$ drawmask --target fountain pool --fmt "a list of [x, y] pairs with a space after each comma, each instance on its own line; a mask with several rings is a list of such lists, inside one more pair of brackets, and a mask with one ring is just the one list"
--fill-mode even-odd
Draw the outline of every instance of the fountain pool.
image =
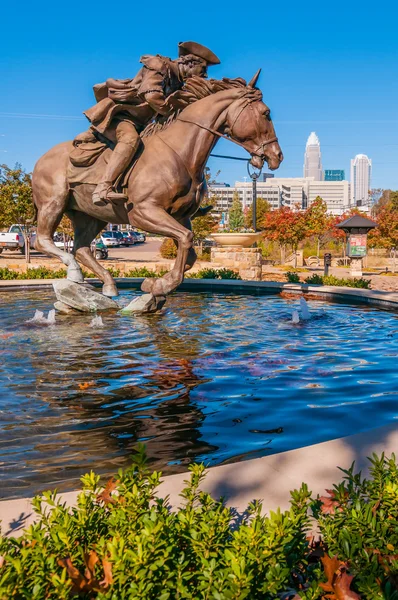
[[[369, 307], [308, 301], [310, 319], [292, 322], [292, 312], [300, 309], [299, 301], [279, 297], [202, 293], [178, 293], [170, 297], [161, 314], [127, 316], [103, 312], [101, 326], [92, 326], [93, 314], [57, 315], [51, 327], [29, 322], [36, 310], [49, 312], [55, 299], [52, 291], [3, 292], [0, 297], [0, 493], [3, 498], [29, 496], [46, 488], [71, 489], [77, 486], [79, 476], [92, 469], [103, 475], [113, 474], [118, 467], [127, 465], [132, 451], [138, 440], [146, 444], [151, 464], [165, 473], [184, 471], [193, 460], [213, 465], [279, 452], [381, 426], [398, 417], [398, 314]], [[121, 293], [120, 302], [126, 306], [138, 292], [127, 289]]]

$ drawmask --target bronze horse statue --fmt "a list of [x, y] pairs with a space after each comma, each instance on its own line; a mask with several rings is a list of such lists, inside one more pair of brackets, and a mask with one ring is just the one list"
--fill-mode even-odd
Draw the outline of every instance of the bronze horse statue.
[[[177, 246], [177, 256], [173, 268], [161, 278], [144, 280], [142, 290], [160, 298], [175, 290], [183, 280], [185, 271], [192, 267], [196, 259], [190, 220], [198, 210], [205, 191], [204, 169], [209, 156], [219, 138], [223, 136], [240, 145], [252, 156], [251, 163], [260, 168], [266, 160], [270, 169], [278, 169], [283, 157], [270, 116], [270, 110], [262, 101], [262, 93], [256, 87], [259, 71], [248, 84], [242, 79], [205, 80], [193, 78], [179, 94], [188, 99], [172, 122], [143, 139], [144, 148], [128, 180], [128, 201], [124, 206], [108, 204], [102, 207], [95, 206], [92, 201], [93, 184], [70, 185], [67, 174], [72, 142], [68, 141], [57, 145], [40, 158], [34, 169], [32, 181], [34, 203], [37, 210], [37, 226], [36, 249], [49, 255], [59, 257], [67, 267], [67, 279], [77, 283], [83, 283], [83, 275], [77, 260], [96, 274], [103, 283], [103, 295], [117, 296], [117, 289], [111, 274], [97, 262], [90, 249], [91, 242], [108, 223], [117, 224], [128, 223], [149, 233], [159, 234], [173, 239]], [[74, 245], [73, 256], [56, 247], [52, 237], [65, 212], [71, 220], [74, 228]]]

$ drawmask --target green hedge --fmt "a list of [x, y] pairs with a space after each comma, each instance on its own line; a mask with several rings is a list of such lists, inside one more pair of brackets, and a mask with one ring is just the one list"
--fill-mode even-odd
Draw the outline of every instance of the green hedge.
[[[66, 278], [67, 274], [66, 269], [61, 269], [54, 271], [46, 267], [28, 268], [26, 273], [20, 273], [6, 267], [0, 269], [0, 280], [15, 280], [38, 279], [47, 279]], [[234, 271], [229, 269], [203, 269], [195, 273], [187, 274], [187, 277], [203, 279], [207, 278], [212, 279], [240, 279], [239, 275]], [[133, 269], [121, 275], [120, 270], [111, 267], [107, 269], [113, 277], [162, 277], [167, 271], [164, 270], [158, 271], [151, 270], [146, 267]], [[96, 278], [94, 274], [83, 270], [83, 274], [85, 278]]]
[[[311, 285], [319, 285], [340, 286], [366, 289], [370, 289], [371, 281], [363, 278], [339, 278], [333, 275], [325, 276], [314, 274], [311, 276], [306, 278], [304, 282]], [[300, 276], [295, 272], [290, 272], [286, 273], [286, 279], [291, 283], [300, 283]]]
[[[99, 484], [100, 478], [92, 472], [82, 477], [83, 488], [75, 507], [69, 508], [58, 499], [55, 492], [47, 492], [32, 502], [39, 520], [19, 538], [0, 538], [0, 598], [61, 600], [76, 597], [114, 600], [129, 599], [144, 600], [211, 599], [218, 600], [333, 599], [337, 600], [378, 599], [397, 600], [396, 586], [398, 574], [398, 473], [394, 454], [391, 458], [372, 456], [371, 479], [365, 480], [351, 469], [345, 472], [344, 482], [328, 490], [328, 496], [313, 499], [305, 484], [291, 493], [291, 509], [285, 512], [275, 511], [264, 517], [261, 502], [253, 501], [242, 515], [238, 515], [221, 500], [216, 500], [198, 489], [204, 477], [204, 465], [192, 465], [190, 479], [182, 493], [183, 506], [174, 512], [169, 511], [168, 500], [154, 496], [161, 475], [147, 469], [145, 451], [141, 445], [133, 461], [133, 465], [103, 486]], [[316, 518], [323, 540], [316, 542], [307, 532], [314, 528]]]

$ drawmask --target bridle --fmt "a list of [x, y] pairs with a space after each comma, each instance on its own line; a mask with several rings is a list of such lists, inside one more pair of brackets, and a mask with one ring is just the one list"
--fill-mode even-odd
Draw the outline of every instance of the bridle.
[[[258, 99], [250, 97], [252, 98], [246, 98], [246, 101], [241, 108], [236, 116], [230, 129], [230, 134], [228, 135], [223, 134], [216, 130], [212, 128], [206, 126], [200, 123], [183, 118], [179, 115], [176, 119], [182, 122], [195, 125], [196, 126], [207, 131], [220, 138], [223, 138], [236, 144], [243, 148], [253, 156], [257, 156], [258, 158], [263, 159], [265, 155], [264, 147], [278, 141], [278, 139], [276, 136], [264, 142], [257, 147], [253, 152], [249, 152], [242, 143], [234, 139], [233, 138], [233, 130], [236, 123], [238, 119], [246, 108], [251, 107], [252, 102], [258, 101]], [[258, 153], [261, 148], [262, 152]]]

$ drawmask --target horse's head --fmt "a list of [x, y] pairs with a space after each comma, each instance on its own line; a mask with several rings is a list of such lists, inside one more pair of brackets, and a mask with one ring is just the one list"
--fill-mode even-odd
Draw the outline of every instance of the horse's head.
[[226, 118], [224, 131], [232, 139], [240, 143], [252, 156], [251, 163], [254, 167], [261, 168], [266, 160], [270, 169], [274, 170], [279, 167], [283, 159], [283, 154], [278, 142], [270, 115], [270, 110], [262, 100], [262, 92], [255, 87], [260, 71], [258, 71], [251, 81], [236, 100], [229, 107]]

